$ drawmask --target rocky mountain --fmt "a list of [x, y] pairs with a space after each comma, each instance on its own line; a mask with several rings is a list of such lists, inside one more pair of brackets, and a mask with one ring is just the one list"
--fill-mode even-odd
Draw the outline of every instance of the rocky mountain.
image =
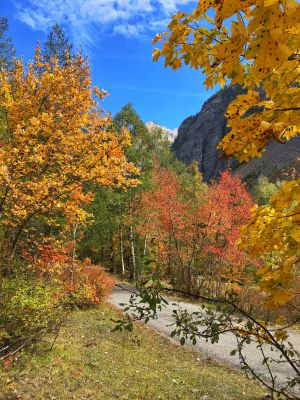
[[284, 178], [284, 173], [289, 167], [296, 166], [297, 157], [300, 157], [300, 136], [297, 137], [283, 145], [274, 141], [270, 142], [262, 157], [254, 159], [247, 163], [240, 164], [236, 159], [219, 159], [221, 152], [216, 147], [218, 143], [225, 135], [228, 131], [226, 119], [224, 113], [229, 103], [238, 95], [244, 92], [240, 86], [230, 86], [218, 92], [205, 102], [199, 113], [186, 119], [179, 128], [177, 136], [172, 146], [173, 150], [178, 158], [185, 163], [198, 162], [200, 171], [201, 171], [206, 181], [217, 177], [222, 170], [230, 168], [235, 172], [239, 173], [244, 180], [250, 183], [260, 175], [267, 176], [272, 182], [278, 178]]
[[172, 130], [160, 125], [156, 123], [151, 121], [152, 122], [148, 122], [145, 124], [146, 126], [150, 131], [157, 128], [162, 129], [163, 133], [164, 133], [171, 143], [173, 143], [178, 133], [178, 129], [176, 129]]

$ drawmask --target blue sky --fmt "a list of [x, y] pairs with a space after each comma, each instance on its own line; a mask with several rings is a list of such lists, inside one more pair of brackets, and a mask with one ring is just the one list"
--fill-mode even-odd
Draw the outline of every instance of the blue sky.
[[81, 45], [84, 52], [89, 56], [94, 84], [110, 92], [110, 96], [106, 100], [104, 108], [114, 114], [130, 101], [144, 121], [154, 121], [170, 128], [177, 128], [185, 118], [198, 112], [202, 104], [213, 93], [205, 90], [201, 73], [185, 68], [175, 72], [163, 67], [163, 60], [153, 64], [151, 53], [153, 49], [151, 42], [153, 36], [157, 33], [165, 30], [172, 14], [180, 7], [181, 10], [189, 8], [196, 4], [194, 0], [0, 0], [1, 10], [0, 15], [8, 18], [10, 27], [9, 34], [13, 39], [18, 56], [24, 56], [25, 61], [32, 58], [33, 51], [38, 41], [43, 41], [52, 25], [57, 22], [62, 24], [69, 38], [78, 49]]

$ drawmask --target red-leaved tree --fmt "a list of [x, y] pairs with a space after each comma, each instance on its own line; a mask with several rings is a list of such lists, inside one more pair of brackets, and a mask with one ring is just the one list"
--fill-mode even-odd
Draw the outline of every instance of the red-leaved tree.
[[156, 168], [153, 175], [153, 187], [141, 196], [136, 213], [137, 223], [137, 232], [144, 237], [144, 253], [150, 255], [155, 263], [149, 264], [159, 268], [162, 277], [176, 287], [191, 293], [197, 293], [204, 292], [210, 295], [217, 295], [227, 288], [251, 280], [248, 266], [253, 266], [253, 262], [238, 247], [237, 243], [240, 227], [250, 219], [250, 210], [253, 204], [250, 196], [240, 178], [228, 172], [223, 172], [218, 181], [213, 181], [208, 187], [202, 182], [200, 174], [194, 170], [190, 177], [180, 176], [173, 171], [163, 168]]

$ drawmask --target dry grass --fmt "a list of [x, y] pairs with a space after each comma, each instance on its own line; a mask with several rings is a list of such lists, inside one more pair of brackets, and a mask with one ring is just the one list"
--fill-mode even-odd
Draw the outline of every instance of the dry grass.
[[219, 365], [200, 356], [198, 352], [180, 347], [145, 327], [137, 326], [133, 333], [112, 333], [113, 324], [111, 318], [118, 318], [118, 312], [107, 305], [102, 305], [99, 310], [77, 311], [73, 313], [62, 330], [53, 351], [37, 351], [33, 354], [23, 353], [17, 365], [0, 372], [0, 399], [43, 400], [113, 400], [117, 399], [124, 400], [201, 400], [258, 400], [263, 394], [262, 389], [249, 380], [241, 373]]

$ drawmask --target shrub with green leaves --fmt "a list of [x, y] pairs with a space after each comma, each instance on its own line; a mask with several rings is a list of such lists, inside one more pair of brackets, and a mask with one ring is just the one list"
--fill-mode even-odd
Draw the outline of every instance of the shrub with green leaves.
[[270, 182], [267, 177], [261, 175], [258, 179], [254, 187], [253, 186], [252, 194], [255, 202], [259, 205], [264, 205], [269, 204], [269, 202], [272, 196], [276, 193], [277, 193], [282, 183], [279, 180], [275, 183]]
[[12, 352], [17, 348], [21, 346], [34, 341], [44, 333], [50, 330], [55, 330], [62, 318], [65, 311], [59, 306], [62, 300], [62, 296], [57, 286], [50, 285], [38, 280], [27, 274], [22, 274], [15, 277], [10, 276], [6, 277], [0, 277], [0, 353], [1, 357], [6, 352]]

